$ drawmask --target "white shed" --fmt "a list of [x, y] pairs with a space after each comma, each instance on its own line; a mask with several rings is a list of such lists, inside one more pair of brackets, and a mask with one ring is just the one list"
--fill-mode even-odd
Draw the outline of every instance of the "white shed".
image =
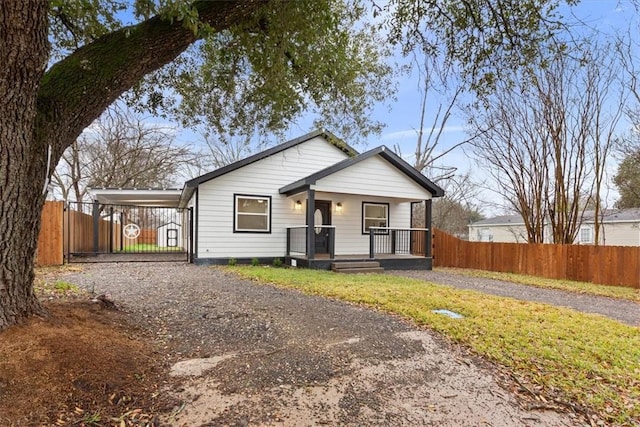
[[182, 235], [181, 224], [174, 222], [170, 222], [158, 227], [157, 232], [157, 243], [158, 247], [182, 248]]

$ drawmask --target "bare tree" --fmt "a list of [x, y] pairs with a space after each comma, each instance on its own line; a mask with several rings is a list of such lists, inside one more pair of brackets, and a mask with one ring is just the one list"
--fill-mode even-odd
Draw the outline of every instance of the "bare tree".
[[[473, 129], [482, 133], [473, 143], [474, 154], [492, 179], [497, 190], [523, 218], [530, 243], [544, 243], [545, 223], [549, 223], [554, 243], [573, 243], [579, 230], [587, 205], [594, 205], [598, 219], [602, 213], [602, 194], [606, 159], [610, 152], [621, 115], [624, 94], [618, 82], [619, 62], [610, 46], [599, 46], [594, 42], [578, 53], [559, 52], [547, 63], [532, 69], [531, 73], [521, 72], [514, 80], [515, 86], [498, 83], [498, 90], [484, 99], [481, 105], [468, 110], [469, 121]], [[596, 237], [599, 238], [600, 221], [596, 221]]]
[[160, 187], [169, 187], [176, 184], [176, 179], [182, 167], [193, 164], [197, 157], [190, 148], [176, 144], [174, 140], [175, 129], [151, 124], [129, 111], [114, 107], [108, 110], [85, 131], [64, 153], [61, 160], [52, 177], [52, 184], [66, 200], [84, 201], [89, 187], [143, 188]]

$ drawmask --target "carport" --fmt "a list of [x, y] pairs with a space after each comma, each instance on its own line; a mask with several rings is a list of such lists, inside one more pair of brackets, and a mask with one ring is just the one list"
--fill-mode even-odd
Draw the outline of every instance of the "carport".
[[89, 192], [93, 201], [89, 203], [68, 202], [66, 206], [65, 219], [65, 256], [69, 262], [124, 261], [161, 261], [189, 260], [190, 244], [191, 210], [177, 208], [182, 189], [172, 188], [91, 188]]

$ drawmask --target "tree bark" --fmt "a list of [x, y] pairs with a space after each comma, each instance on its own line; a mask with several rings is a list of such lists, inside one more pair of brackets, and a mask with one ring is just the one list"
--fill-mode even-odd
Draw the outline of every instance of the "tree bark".
[[[33, 269], [46, 181], [53, 171], [63, 152], [109, 105], [145, 75], [172, 61], [199, 37], [176, 19], [170, 21], [155, 17], [134, 26], [115, 31], [77, 50], [45, 72], [49, 54], [47, 0], [2, 0], [0, 7], [0, 331], [42, 310], [33, 290], [34, 273]], [[194, 3], [201, 20], [211, 25], [216, 31], [222, 31], [251, 17], [268, 0], [246, 0], [231, 2], [215, 2], [205, 1]]]
[[44, 198], [43, 194], [46, 147], [37, 140], [35, 123], [37, 115], [37, 94], [45, 68], [49, 47], [47, 37], [47, 0], [0, 1], [0, 216], [0, 330], [18, 322], [23, 318], [41, 311], [41, 307], [33, 291], [33, 259], [35, 254], [40, 223], [40, 213]]

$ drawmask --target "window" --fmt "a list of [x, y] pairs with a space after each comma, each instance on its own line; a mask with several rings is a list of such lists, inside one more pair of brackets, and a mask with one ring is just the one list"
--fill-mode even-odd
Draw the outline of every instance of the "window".
[[587, 226], [584, 226], [580, 228], [579, 241], [580, 244], [589, 244], [593, 243], [592, 232], [592, 228]]
[[370, 227], [389, 227], [389, 203], [377, 203], [363, 202], [362, 215], [362, 234], [369, 234]]
[[271, 224], [270, 220], [271, 214], [271, 197], [267, 196], [234, 195], [234, 232], [252, 232], [271, 233]]
[[[493, 240], [493, 235], [491, 234], [491, 230], [488, 228], [478, 229], [478, 241], [483, 242], [492, 242]], [[516, 236], [516, 240], [517, 242], [517, 238]]]

